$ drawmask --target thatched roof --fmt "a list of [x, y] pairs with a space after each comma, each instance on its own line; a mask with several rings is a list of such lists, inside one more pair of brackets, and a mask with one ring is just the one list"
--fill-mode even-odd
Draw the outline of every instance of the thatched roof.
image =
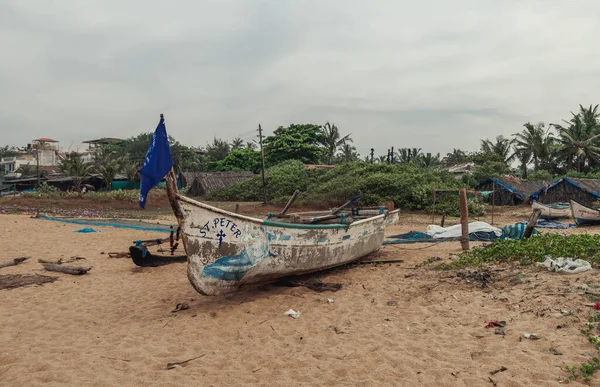
[[[559, 186], [563, 184], [568, 184], [575, 188], [575, 189], [583, 191], [596, 198], [600, 198], [600, 179], [573, 178], [569, 177], [564, 177], [555, 181], [548, 185], [541, 188], [533, 193], [532, 194], [532, 199], [538, 198], [541, 194], [546, 193], [555, 189]], [[564, 200], [571, 199], [569, 198], [565, 198]]]
[[523, 200], [527, 199], [531, 194], [539, 190], [544, 187], [544, 183], [540, 182], [533, 182], [525, 180], [520, 180], [512, 178], [488, 178], [477, 185], [476, 189], [481, 190], [480, 187], [487, 185], [491, 182], [496, 183], [497, 189], [500, 188], [504, 189], [514, 194], [518, 197]]
[[243, 182], [255, 176], [253, 172], [235, 172], [208, 172], [194, 173], [192, 182], [190, 183], [191, 175], [186, 176], [184, 171], [184, 177], [189, 186], [188, 195], [193, 196], [203, 196], [214, 190], [229, 188], [231, 185]]

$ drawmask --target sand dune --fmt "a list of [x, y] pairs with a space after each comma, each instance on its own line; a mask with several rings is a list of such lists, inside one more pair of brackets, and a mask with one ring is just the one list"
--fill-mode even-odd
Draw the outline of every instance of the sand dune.
[[[575, 286], [596, 281], [596, 272], [565, 276], [534, 269], [510, 268], [495, 272], [495, 278], [487, 288], [461, 280], [454, 272], [436, 272], [427, 267], [413, 268], [436, 253], [444, 259], [459, 249], [459, 243], [444, 243], [428, 249], [414, 250], [420, 246], [388, 247], [378, 253], [379, 259], [402, 258], [404, 263], [380, 265], [355, 265], [318, 274], [323, 281], [343, 283], [342, 291], [318, 293], [308, 289], [265, 286], [222, 297], [204, 297], [196, 293], [187, 280], [185, 263], [156, 268], [136, 268], [130, 259], [110, 259], [104, 252], [126, 250], [133, 240], [155, 238], [155, 233], [101, 227], [98, 233], [82, 234], [73, 232], [79, 226], [8, 214], [0, 218], [3, 247], [0, 260], [29, 255], [33, 258], [21, 265], [0, 269], [0, 274], [50, 274], [60, 278], [54, 283], [0, 291], [0, 385], [164, 386], [319, 385], [369, 386], [380, 385], [421, 386], [492, 386], [490, 378], [499, 386], [557, 386], [568, 376], [563, 367], [587, 360], [582, 352], [593, 350], [579, 330], [583, 328], [589, 312], [585, 299]], [[76, 255], [88, 258], [77, 264], [94, 266], [86, 276], [74, 276], [44, 272], [37, 258], [56, 259]], [[392, 232], [405, 231], [427, 223], [427, 218], [404, 217]], [[484, 327], [489, 320], [507, 320], [504, 337]], [[184, 366], [167, 371], [166, 364], [203, 355]], [[290, 307], [302, 313], [298, 320], [282, 315]], [[540, 340], [520, 339], [525, 331], [539, 334]], [[176, 313], [170, 312], [177, 304], [186, 302], [190, 308]], [[554, 317], [561, 308], [574, 311], [572, 316]], [[521, 284], [510, 285], [518, 271]], [[489, 372], [503, 367], [508, 369], [492, 376]], [[559, 356], [550, 353], [551, 346], [563, 353]], [[492, 299], [507, 298], [508, 303]]]

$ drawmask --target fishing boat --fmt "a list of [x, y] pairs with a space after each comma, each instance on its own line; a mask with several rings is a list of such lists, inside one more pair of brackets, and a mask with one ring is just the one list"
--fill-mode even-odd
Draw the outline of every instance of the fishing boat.
[[[290, 218], [277, 218], [259, 219], [227, 211], [181, 195], [177, 189], [175, 174], [171, 168], [165, 178], [168, 198], [179, 225], [188, 264], [187, 273], [192, 286], [202, 295], [220, 295], [234, 292], [247, 285], [269, 282], [285, 276], [306, 274], [350, 263], [380, 249], [383, 243], [385, 227], [398, 221], [399, 210], [390, 211], [383, 206], [373, 215], [347, 223], [330, 223], [338, 214], [325, 214], [328, 224], [315, 224], [315, 218], [322, 217], [321, 213], [304, 223], [293, 223]], [[153, 161], [151, 151], [156, 142], [154, 137], [147, 156], [149, 166]], [[163, 136], [166, 142], [166, 132], [162, 118], [156, 132], [156, 136], [162, 123]], [[136, 253], [136, 245], [129, 249], [133, 257]], [[140, 206], [145, 200], [140, 193]], [[140, 171], [144, 185], [143, 167]]]
[[600, 211], [582, 205], [572, 200], [571, 201], [571, 210], [576, 224], [581, 225], [585, 225], [600, 224]]
[[539, 209], [541, 210], [540, 218], [545, 219], [554, 219], [567, 218], [571, 216], [571, 209], [569, 203], [560, 203], [544, 204], [534, 201], [532, 204], [532, 210]]

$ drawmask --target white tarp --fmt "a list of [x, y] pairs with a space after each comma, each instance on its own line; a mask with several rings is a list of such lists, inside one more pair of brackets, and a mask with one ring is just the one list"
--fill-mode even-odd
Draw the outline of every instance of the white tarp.
[[[434, 238], [460, 238], [462, 234], [461, 224], [448, 227], [442, 227], [435, 225], [429, 225], [427, 228], [426, 233]], [[502, 236], [502, 230], [496, 228], [485, 222], [478, 222], [469, 222], [468, 229], [468, 233], [481, 232], [494, 232], [498, 237]]]
[[573, 274], [584, 272], [592, 269], [590, 262], [581, 259], [565, 258], [560, 258], [552, 259], [547, 256], [544, 262], [538, 262], [537, 265], [547, 267], [549, 271], [561, 272]]

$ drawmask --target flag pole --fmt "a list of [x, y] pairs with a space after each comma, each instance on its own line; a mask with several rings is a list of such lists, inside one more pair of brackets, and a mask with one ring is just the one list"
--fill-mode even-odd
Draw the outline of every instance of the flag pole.
[[[166, 183], [167, 196], [174, 214], [178, 220], [178, 224], [183, 217], [183, 213], [179, 204], [176, 197], [179, 193], [177, 186], [177, 181], [173, 166], [172, 166], [165, 179]], [[164, 121], [164, 115], [160, 113], [160, 118]]]

